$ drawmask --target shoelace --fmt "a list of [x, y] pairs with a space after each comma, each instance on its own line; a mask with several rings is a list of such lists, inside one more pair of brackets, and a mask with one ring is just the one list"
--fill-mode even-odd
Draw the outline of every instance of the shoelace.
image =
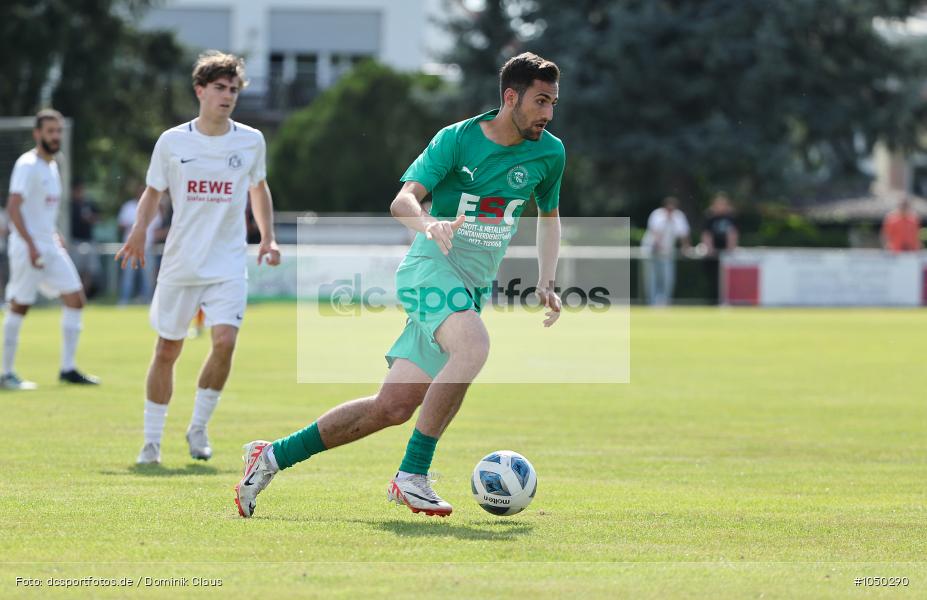
[[440, 497], [435, 493], [430, 484], [437, 482], [440, 477], [439, 473], [430, 470], [427, 475], [416, 475], [409, 479], [429, 500], [440, 501]]

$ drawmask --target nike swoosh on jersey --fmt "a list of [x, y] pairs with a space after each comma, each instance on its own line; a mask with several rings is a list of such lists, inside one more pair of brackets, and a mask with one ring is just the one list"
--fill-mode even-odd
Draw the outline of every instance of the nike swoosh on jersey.
[[186, 159], [181, 158], [180, 162], [183, 164], [196, 160], [196, 158], [192, 158]]

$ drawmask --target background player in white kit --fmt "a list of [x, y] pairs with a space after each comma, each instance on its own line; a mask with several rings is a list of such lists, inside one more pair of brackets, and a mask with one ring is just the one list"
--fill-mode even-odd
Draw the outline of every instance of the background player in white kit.
[[192, 418], [186, 434], [191, 457], [207, 461], [212, 455], [206, 428], [229, 374], [238, 331], [244, 316], [247, 298], [246, 263], [247, 256], [245, 210], [250, 192], [253, 213], [261, 234], [258, 264], [266, 257], [268, 265], [279, 265], [280, 257], [273, 230], [271, 194], [265, 180], [265, 143], [262, 132], [229, 119], [245, 81], [243, 60], [233, 55], [212, 51], [200, 56], [193, 70], [193, 85], [201, 107], [198, 118], [163, 132], [155, 146], [134, 226], [125, 244], [116, 255], [123, 268], [143, 266], [146, 229], [157, 210], [162, 193], [169, 188], [174, 214], [165, 247], [150, 313], [151, 323], [159, 336], [147, 380], [147, 395], [144, 412], [144, 444], [136, 462], [140, 464], [160, 463], [161, 440], [173, 386], [173, 366], [179, 356], [192, 318], [201, 307], [212, 330], [212, 350], [200, 373]]
[[12, 225], [9, 242], [10, 279], [6, 289], [7, 311], [4, 322], [3, 374], [0, 378], [0, 387], [8, 389], [35, 389], [35, 383], [21, 380], [14, 372], [14, 361], [23, 320], [30, 306], [35, 303], [39, 289], [49, 296], [60, 295], [62, 302], [62, 348], [59, 378], [62, 382], [81, 384], [97, 384], [97, 378], [79, 373], [75, 365], [75, 356], [81, 329], [81, 313], [86, 301], [79, 276], [62, 242], [56, 226], [62, 188], [60, 176], [54, 156], [60, 149], [64, 118], [58, 111], [47, 109], [37, 113], [33, 134], [37, 146], [19, 157], [15, 164], [11, 177], [7, 210]]

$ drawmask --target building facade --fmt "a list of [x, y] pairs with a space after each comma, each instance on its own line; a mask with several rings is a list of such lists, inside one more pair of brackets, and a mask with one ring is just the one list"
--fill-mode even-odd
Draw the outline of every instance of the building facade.
[[417, 70], [425, 68], [431, 59], [429, 46], [440, 40], [439, 28], [431, 18], [440, 8], [441, 0], [169, 0], [141, 16], [139, 26], [146, 30], [173, 30], [180, 42], [194, 49], [218, 49], [244, 55], [250, 84], [240, 101], [242, 109], [260, 111], [285, 111], [306, 104], [360, 60], [374, 58], [398, 70]]

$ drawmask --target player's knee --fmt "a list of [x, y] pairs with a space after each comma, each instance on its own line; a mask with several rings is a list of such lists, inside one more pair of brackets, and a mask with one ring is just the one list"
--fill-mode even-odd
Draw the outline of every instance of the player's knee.
[[234, 350], [236, 342], [236, 332], [225, 330], [221, 331], [215, 332], [213, 336], [213, 351], [225, 355], [231, 355]]
[[62, 304], [67, 307], [73, 309], [82, 309], [86, 303], [86, 298], [82, 289], [77, 291], [64, 294], [61, 295]]
[[385, 408], [385, 421], [390, 425], [400, 425], [406, 423], [413, 415], [417, 406], [409, 403], [395, 403], [386, 407]]
[[399, 396], [381, 390], [376, 399], [376, 400], [382, 420], [389, 426], [401, 425], [410, 419], [421, 402], [421, 398], [405, 395]]
[[155, 360], [160, 362], [173, 364], [179, 356], [182, 348], [183, 340], [167, 340], [162, 338], [158, 340], [155, 352]]
[[407, 401], [402, 402], [394, 402], [386, 407], [386, 422], [392, 425], [401, 425], [413, 417], [416, 408], [418, 408], [418, 404]]

